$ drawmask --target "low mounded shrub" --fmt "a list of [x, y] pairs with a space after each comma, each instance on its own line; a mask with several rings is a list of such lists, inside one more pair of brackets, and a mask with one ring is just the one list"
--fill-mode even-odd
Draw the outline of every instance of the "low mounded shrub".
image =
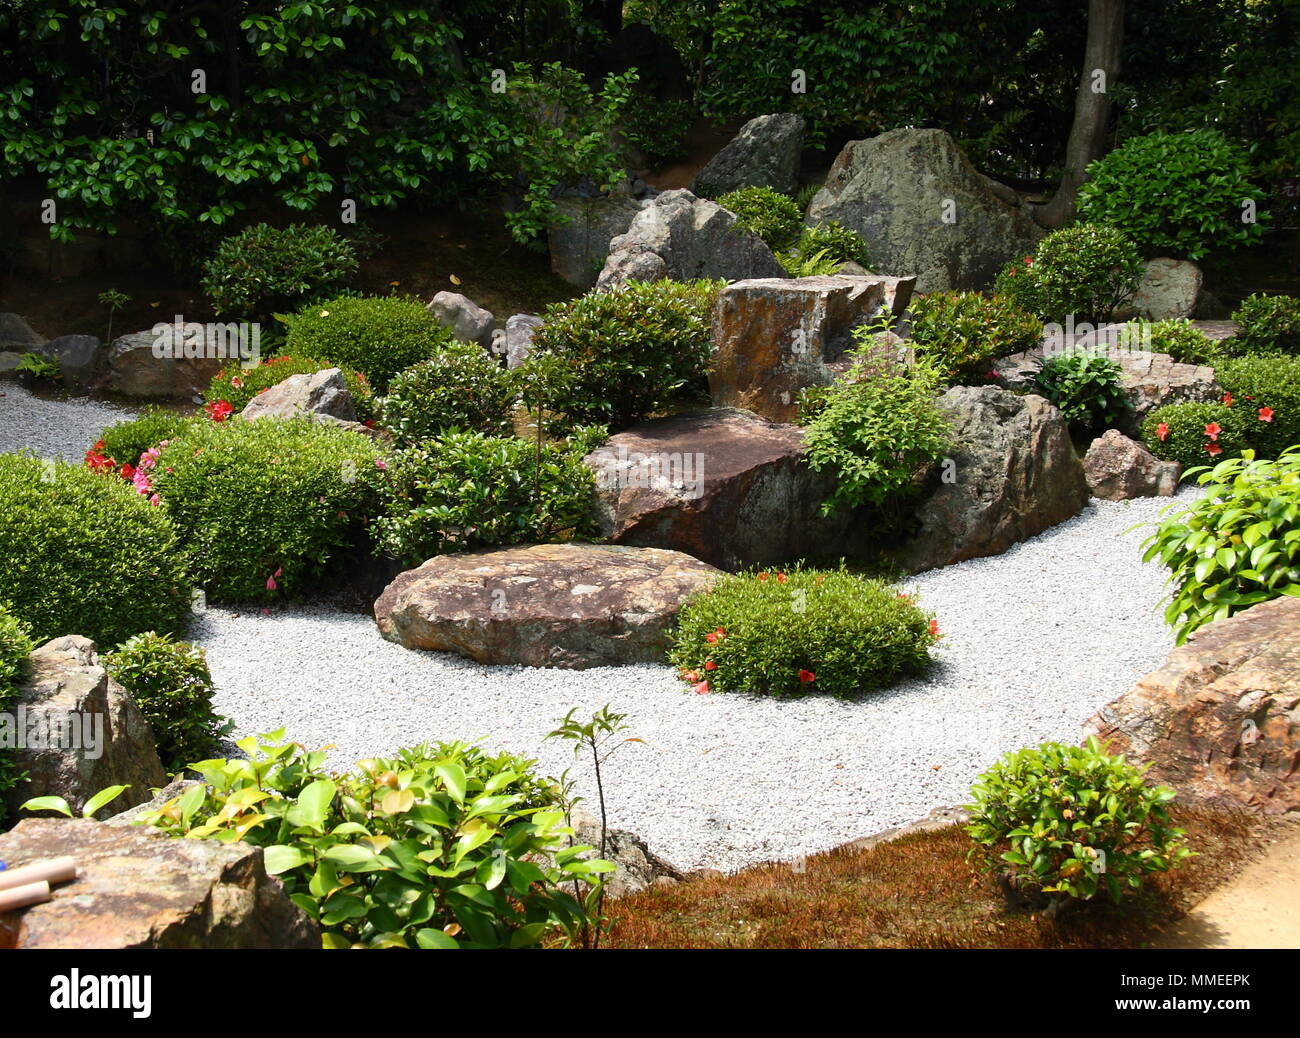
[[1188, 319], [1167, 319], [1155, 322], [1133, 321], [1124, 325], [1120, 334], [1120, 344], [1127, 348], [1147, 350], [1168, 355], [1180, 363], [1215, 366], [1223, 356], [1222, 347], [1208, 337]]
[[999, 274], [994, 284], [994, 294], [1008, 297], [1020, 307], [1046, 321], [1064, 325], [1071, 315], [1076, 323], [1106, 321], [1120, 305], [1133, 295], [1141, 279], [1144, 264], [1137, 246], [1121, 229], [1085, 223], [1057, 230], [1044, 237], [1033, 254], [1008, 263]]
[[1132, 407], [1121, 383], [1121, 370], [1117, 362], [1101, 353], [1087, 350], [1071, 350], [1047, 357], [1034, 377], [1034, 390], [1058, 407], [1066, 419], [1079, 431], [1089, 433], [1112, 427]]
[[418, 363], [397, 376], [390, 384], [388, 394], [379, 401], [379, 426], [393, 433], [398, 445], [409, 446], [456, 429], [494, 435], [510, 435], [513, 431], [512, 414], [519, 387], [519, 377], [501, 367], [476, 344], [457, 344], [444, 349], [436, 358]]
[[384, 514], [375, 524], [377, 542], [391, 555], [415, 565], [437, 554], [495, 546], [560, 541], [596, 533], [592, 504], [596, 477], [581, 459], [607, 437], [602, 429], [578, 429], [569, 441], [542, 444], [539, 451], [537, 443], [513, 437], [490, 437], [471, 432], [456, 432], [398, 452], [391, 458], [381, 484]]
[[367, 436], [300, 418], [199, 423], [163, 449], [152, 472], [153, 488], [180, 534], [189, 571], [211, 602], [265, 600], [304, 590], [323, 574], [332, 557], [361, 541], [361, 525], [374, 509], [377, 468], [383, 464], [377, 447]]
[[738, 224], [756, 234], [774, 252], [790, 247], [799, 239], [802, 226], [802, 214], [795, 200], [791, 197], [767, 187], [745, 187], [725, 194], [716, 200], [718, 204], [736, 215]]
[[1216, 377], [1222, 387], [1230, 394], [1234, 410], [1242, 408], [1248, 444], [1262, 456], [1276, 457], [1288, 447], [1300, 444], [1300, 356], [1246, 356], [1225, 361], [1216, 368]]
[[123, 465], [135, 465], [143, 453], [164, 441], [178, 436], [192, 424], [200, 419], [157, 407], [151, 407], [134, 419], [116, 424], [105, 429], [99, 441], [89, 450], [113, 462], [118, 469]]
[[295, 356], [277, 356], [261, 361], [257, 366], [247, 369], [236, 363], [229, 366], [213, 377], [205, 394], [205, 400], [210, 403], [224, 401], [230, 404], [234, 413], [238, 414], [258, 394], [279, 384], [291, 376], [302, 374], [311, 374], [334, 367], [340, 368], [346, 385], [352, 397], [358, 421], [367, 422], [376, 418], [376, 398], [366, 376], [346, 366], [335, 362]]
[[1036, 347], [1042, 340], [1042, 322], [1006, 298], [971, 292], [936, 292], [913, 300], [910, 309], [910, 344], [923, 356], [932, 362], [949, 384], [973, 379], [985, 384], [990, 361]]
[[357, 258], [351, 243], [328, 227], [303, 225], [276, 228], [262, 223], [224, 239], [204, 267], [202, 287], [217, 313], [264, 319], [274, 312], [291, 310], [340, 289], [357, 270]]
[[1078, 190], [1079, 219], [1123, 229], [1148, 255], [1172, 254], [1198, 261], [1214, 250], [1231, 250], [1260, 239], [1269, 214], [1261, 211], [1253, 224], [1242, 221], [1242, 199], [1264, 200], [1267, 196], [1252, 184], [1252, 164], [1245, 148], [1211, 129], [1172, 133], [1155, 133], [1132, 138], [1087, 166], [1088, 181]]
[[603, 425], [618, 432], [667, 404], [679, 390], [704, 380], [711, 355], [711, 314], [722, 282], [662, 280], [648, 283], [631, 282], [615, 291], [589, 293], [575, 300], [550, 306], [532, 341], [532, 351], [521, 370], [525, 403], [530, 409], [539, 406], [556, 417], [547, 422], [556, 431], [583, 425]]
[[143, 819], [171, 836], [241, 842], [264, 848], [266, 871], [279, 878], [291, 900], [321, 924], [324, 948], [519, 948], [578, 943], [597, 923], [586, 906], [570, 893], [576, 883], [599, 891], [601, 875], [614, 869], [612, 862], [580, 858], [590, 846], [571, 845], [560, 784], [534, 775], [535, 761], [505, 754], [492, 756], [476, 747], [453, 742], [401, 750], [394, 757], [365, 760], [345, 774], [325, 772], [323, 751], [307, 752], [278, 732], [238, 742], [249, 759], [209, 760], [196, 764], [204, 780]]
[[1172, 593], [1164, 619], [1176, 629], [1178, 645], [1199, 627], [1282, 595], [1300, 597], [1300, 448], [1285, 451], [1277, 460], [1257, 459], [1249, 449], [1199, 473], [1198, 482], [1206, 491], [1191, 507], [1165, 519], [1145, 542], [1144, 561], [1158, 557], [1171, 572]]
[[394, 296], [374, 297], [340, 296], [303, 307], [289, 318], [285, 352], [293, 356], [316, 359], [347, 366], [366, 376], [377, 392], [384, 392], [392, 378], [412, 365], [436, 355], [455, 341], [450, 331], [416, 300]]
[[1249, 445], [1248, 411], [1245, 407], [1229, 406], [1222, 403], [1202, 403], [1182, 402], [1163, 406], [1148, 414], [1142, 423], [1141, 434], [1148, 448], [1157, 458], [1179, 462], [1186, 469], [1211, 463], [1220, 455], [1236, 456]]
[[833, 221], [803, 227], [795, 244], [786, 252], [779, 253], [777, 257], [792, 278], [835, 273], [843, 263], [851, 261], [869, 269], [869, 254], [865, 240], [856, 232]]
[[[0, 713], [10, 712], [16, 702], [28, 665], [28, 655], [37, 646], [27, 626], [0, 602]], [[5, 793], [22, 780], [25, 774], [18, 769], [13, 748], [0, 743], [0, 832], [5, 828]]]
[[819, 691], [841, 698], [885, 687], [904, 677], [921, 673], [929, 663], [929, 650], [940, 638], [936, 621], [895, 587], [842, 570], [818, 571], [796, 566], [787, 571], [748, 572], [726, 576], [682, 606], [669, 657], [696, 692], [723, 691], [778, 695]]
[[211, 702], [214, 690], [204, 651], [201, 647], [152, 632], [145, 632], [132, 637], [104, 656], [104, 664], [111, 677], [129, 693], [152, 728], [160, 757], [168, 770], [178, 770], [193, 762], [205, 759], [218, 748], [223, 719], [214, 713]]
[[1282, 353], [1294, 355], [1300, 354], [1300, 298], [1282, 295], [1268, 296], [1253, 294], [1243, 301], [1231, 318], [1242, 326], [1232, 342], [1241, 353]]
[[97, 473], [79, 465], [14, 454], [0, 454], [0, 597], [40, 641], [68, 634], [80, 634], [103, 646], [112, 646], [145, 629], [179, 633], [189, 612], [191, 584], [185, 572], [175, 528], [166, 515], [113, 473]]
[[1093, 737], [1083, 747], [1050, 743], [1009, 753], [976, 781], [967, 830], [975, 844], [969, 855], [987, 872], [998, 873], [1009, 887], [1025, 896], [1045, 900], [1053, 913], [1074, 900], [1088, 900], [1102, 892], [1118, 903], [1141, 889], [1145, 875], [1179, 866], [1191, 853], [1185, 846], [1183, 831], [1172, 826], [1166, 807], [1176, 796], [1170, 787], [1148, 785], [1143, 777], [1146, 769], [1105, 753]]

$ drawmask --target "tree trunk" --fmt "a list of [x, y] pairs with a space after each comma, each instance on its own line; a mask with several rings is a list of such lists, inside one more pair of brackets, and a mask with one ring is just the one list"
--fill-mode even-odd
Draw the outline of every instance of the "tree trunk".
[[[1067, 147], [1064, 171], [1057, 191], [1049, 202], [1033, 210], [1034, 217], [1041, 226], [1058, 229], [1074, 217], [1078, 190], [1085, 181], [1085, 167], [1104, 153], [1107, 128], [1111, 107], [1111, 93], [1119, 77], [1123, 39], [1125, 0], [1089, 0], [1087, 38], [1084, 61], [1076, 94], [1074, 117]], [[1104, 74], [1104, 80], [1099, 79], [1099, 72]]]

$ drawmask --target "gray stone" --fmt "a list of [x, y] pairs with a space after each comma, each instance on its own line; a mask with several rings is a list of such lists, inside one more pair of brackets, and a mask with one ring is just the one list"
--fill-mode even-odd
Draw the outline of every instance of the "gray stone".
[[1177, 487], [1182, 467], [1177, 461], [1161, 461], [1143, 446], [1116, 429], [1110, 429], [1093, 441], [1084, 459], [1084, 470], [1093, 496], [1106, 500], [1118, 501], [1139, 497], [1172, 496]]
[[1030, 252], [1043, 233], [1023, 207], [1008, 204], [975, 169], [947, 132], [935, 129], [899, 129], [846, 145], [834, 162], [824, 188], [815, 196], [808, 211], [808, 224], [832, 220], [859, 233], [865, 239], [873, 267], [886, 272], [916, 274], [918, 293], [987, 287], [1007, 259]]
[[749, 121], [740, 130], [734, 139], [713, 157], [692, 181], [691, 191], [702, 197], [716, 198], [728, 192], [747, 187], [768, 187], [785, 194], [792, 194], [797, 190], [799, 165], [804, 136], [804, 119], [788, 112], [760, 116]]
[[681, 189], [664, 192], [634, 217], [626, 233], [611, 240], [609, 256], [597, 282], [598, 289], [612, 289], [633, 280], [720, 278], [731, 280], [760, 277], [785, 277], [787, 273], [764, 242], [755, 234], [736, 225], [735, 215], [713, 202], [696, 198], [691, 192]]
[[353, 401], [340, 368], [329, 368], [314, 373], [293, 375], [253, 397], [241, 412], [243, 418], [286, 417], [303, 413], [329, 416], [344, 422], [355, 422], [357, 418]]
[[29, 352], [47, 341], [35, 331], [21, 315], [7, 312], [0, 312], [0, 348], [20, 353]]
[[198, 356], [172, 356], [169, 351], [173, 343], [179, 344], [184, 335], [183, 325], [162, 326], [167, 331], [151, 330], [124, 335], [113, 342], [109, 356], [105, 387], [110, 391], [137, 398], [190, 398], [203, 395], [213, 377], [234, 359], [238, 359], [238, 351], [221, 358]]
[[625, 194], [616, 193], [607, 196], [587, 197], [564, 196], [556, 200], [557, 221], [547, 229], [552, 271], [567, 282], [583, 289], [593, 286], [609, 254], [611, 240], [627, 231], [633, 218], [642, 207]]
[[492, 333], [495, 323], [494, 315], [462, 294], [444, 291], [436, 294], [427, 307], [440, 323], [449, 329], [455, 337], [463, 341], [478, 344], [484, 349], [490, 351], [492, 347]]
[[1195, 311], [1203, 282], [1202, 269], [1190, 261], [1161, 257], [1146, 261], [1141, 280], [1134, 295], [1118, 316], [1124, 317], [1133, 316], [1154, 320], [1191, 317]]
[[507, 368], [512, 370], [521, 366], [527, 358], [531, 350], [531, 344], [536, 331], [542, 327], [543, 321], [540, 317], [528, 314], [516, 314], [507, 319], [505, 329], [505, 345]]
[[88, 389], [95, 373], [102, 344], [97, 337], [89, 335], [66, 335], [55, 338], [39, 348], [38, 352], [58, 362], [66, 386], [75, 392], [83, 392]]
[[[617, 870], [607, 875], [605, 894], [610, 898], [616, 898], [637, 892], [657, 883], [678, 882], [686, 878], [684, 872], [653, 852], [641, 837], [631, 831], [609, 828], [605, 834], [604, 858], [615, 863]], [[600, 857], [601, 823], [597, 816], [579, 807], [573, 810], [570, 817], [576, 843], [592, 845], [593, 851], [582, 853], [581, 858]]]
[[24, 354], [11, 351], [0, 351], [0, 374], [5, 374], [13, 372], [16, 370]]

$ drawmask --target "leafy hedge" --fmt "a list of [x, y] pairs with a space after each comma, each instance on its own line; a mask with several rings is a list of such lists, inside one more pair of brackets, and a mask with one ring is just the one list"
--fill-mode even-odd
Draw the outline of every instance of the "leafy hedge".
[[[0, 713], [8, 713], [15, 704], [28, 664], [28, 655], [37, 646], [27, 626], [0, 602]], [[0, 832], [5, 828], [6, 805], [5, 794], [26, 776], [18, 768], [13, 749], [0, 744]]]

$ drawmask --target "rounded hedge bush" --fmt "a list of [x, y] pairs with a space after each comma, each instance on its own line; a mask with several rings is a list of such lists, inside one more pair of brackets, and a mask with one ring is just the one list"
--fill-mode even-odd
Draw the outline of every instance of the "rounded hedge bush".
[[361, 528], [375, 501], [375, 480], [382, 461], [376, 444], [364, 435], [301, 417], [199, 423], [163, 449], [151, 474], [154, 489], [180, 534], [190, 573], [211, 602], [265, 600], [306, 589], [323, 574], [332, 557], [361, 541]]
[[767, 187], [746, 187], [724, 194], [716, 203], [735, 214], [739, 225], [753, 232], [767, 244], [774, 252], [788, 247], [798, 240], [802, 227], [802, 215], [794, 198]]
[[885, 687], [903, 677], [921, 673], [930, 661], [929, 650], [940, 638], [936, 620], [896, 587], [842, 570], [812, 570], [797, 565], [787, 570], [750, 571], [724, 576], [709, 589], [693, 597], [681, 608], [669, 658], [696, 692], [737, 692], [778, 695], [820, 691], [840, 698]]
[[81, 634], [105, 648], [144, 630], [178, 633], [189, 613], [191, 584], [185, 572], [176, 530], [163, 509], [153, 506], [128, 483], [112, 473], [97, 473], [84, 467], [22, 455], [0, 454], [0, 596], [31, 629], [38, 641], [69, 634]]
[[278, 356], [261, 361], [257, 366], [245, 369], [238, 363], [230, 365], [214, 376], [205, 394], [205, 400], [210, 403], [225, 401], [231, 404], [234, 413], [239, 414], [253, 397], [295, 375], [309, 374], [335, 367], [341, 368], [345, 383], [352, 397], [358, 421], [365, 422], [376, 418], [375, 395], [366, 376], [345, 365], [306, 357], [292, 356]]
[[1122, 347], [1167, 354], [1180, 363], [1203, 365], [1214, 365], [1221, 355], [1221, 348], [1188, 319], [1168, 319], [1154, 322], [1144, 321], [1130, 321], [1121, 328], [1120, 343]]
[[455, 341], [451, 333], [419, 302], [408, 298], [342, 296], [303, 307], [289, 319], [285, 352], [298, 357], [313, 358], [347, 366], [365, 375], [377, 391], [384, 392], [392, 378], [411, 365], [432, 357]]
[[[0, 602], [0, 713], [9, 712], [15, 703], [28, 666], [28, 656], [36, 644], [26, 624], [8, 610], [4, 604]], [[5, 798], [7, 791], [15, 786], [23, 776], [18, 767], [13, 748], [0, 745], [0, 832], [5, 828]]]
[[1103, 352], [1083, 349], [1072, 349], [1047, 356], [1034, 377], [1033, 390], [1054, 404], [1076, 430], [1087, 433], [1101, 431], [1114, 426], [1132, 406], [1122, 384], [1122, 370], [1115, 360]]
[[117, 468], [128, 464], [134, 466], [144, 452], [180, 434], [193, 423], [201, 419], [161, 408], [151, 407], [134, 419], [108, 427], [102, 433], [100, 439], [90, 450], [95, 451], [105, 458], [112, 460]]
[[1264, 457], [1277, 457], [1288, 447], [1300, 444], [1300, 356], [1248, 356], [1226, 360], [1216, 368], [1216, 377], [1220, 384], [1231, 396], [1234, 410], [1244, 415], [1248, 444]]
[[1064, 325], [1071, 316], [1076, 323], [1106, 321], [1136, 290], [1144, 270], [1141, 254], [1133, 240], [1117, 228], [1085, 223], [1057, 230], [1044, 237], [1032, 255], [1013, 260], [1004, 267], [995, 281], [994, 293], [1009, 298], [1023, 309], [1047, 321]]
[[1242, 327], [1232, 342], [1242, 352], [1300, 354], [1300, 298], [1282, 295], [1270, 296], [1251, 294], [1231, 316]]
[[1005, 297], [984, 295], [980, 293], [944, 291], [918, 297], [910, 306], [910, 342], [920, 355], [927, 357], [949, 384], [972, 378], [986, 385], [990, 362], [1038, 346], [1042, 338], [1042, 321]]
[[392, 433], [400, 446], [412, 445], [454, 429], [478, 432], [489, 435], [509, 435], [513, 431], [512, 414], [519, 387], [519, 377], [500, 366], [476, 344], [458, 343], [443, 349], [436, 358], [418, 363], [400, 374], [390, 384], [388, 394], [379, 400], [379, 425]]
[[1260, 212], [1255, 223], [1243, 222], [1242, 199], [1262, 201], [1268, 196], [1252, 185], [1252, 166], [1246, 149], [1213, 130], [1198, 130], [1173, 133], [1155, 133], [1132, 138], [1088, 166], [1088, 181], [1080, 189], [1077, 202], [1080, 219], [1121, 229], [1151, 255], [1168, 253], [1198, 261], [1214, 250], [1232, 250], [1260, 239], [1268, 214]]
[[1212, 463], [1221, 456], [1235, 456], [1250, 445], [1247, 408], [1215, 403], [1196, 403], [1185, 402], [1166, 405], [1148, 414], [1142, 424], [1140, 435], [1155, 457], [1181, 463], [1185, 469]]
[[309, 301], [338, 291], [357, 270], [358, 262], [352, 244], [328, 227], [301, 225], [277, 228], [261, 223], [224, 239], [204, 266], [202, 287], [217, 313], [264, 319], [274, 312], [294, 309]]

